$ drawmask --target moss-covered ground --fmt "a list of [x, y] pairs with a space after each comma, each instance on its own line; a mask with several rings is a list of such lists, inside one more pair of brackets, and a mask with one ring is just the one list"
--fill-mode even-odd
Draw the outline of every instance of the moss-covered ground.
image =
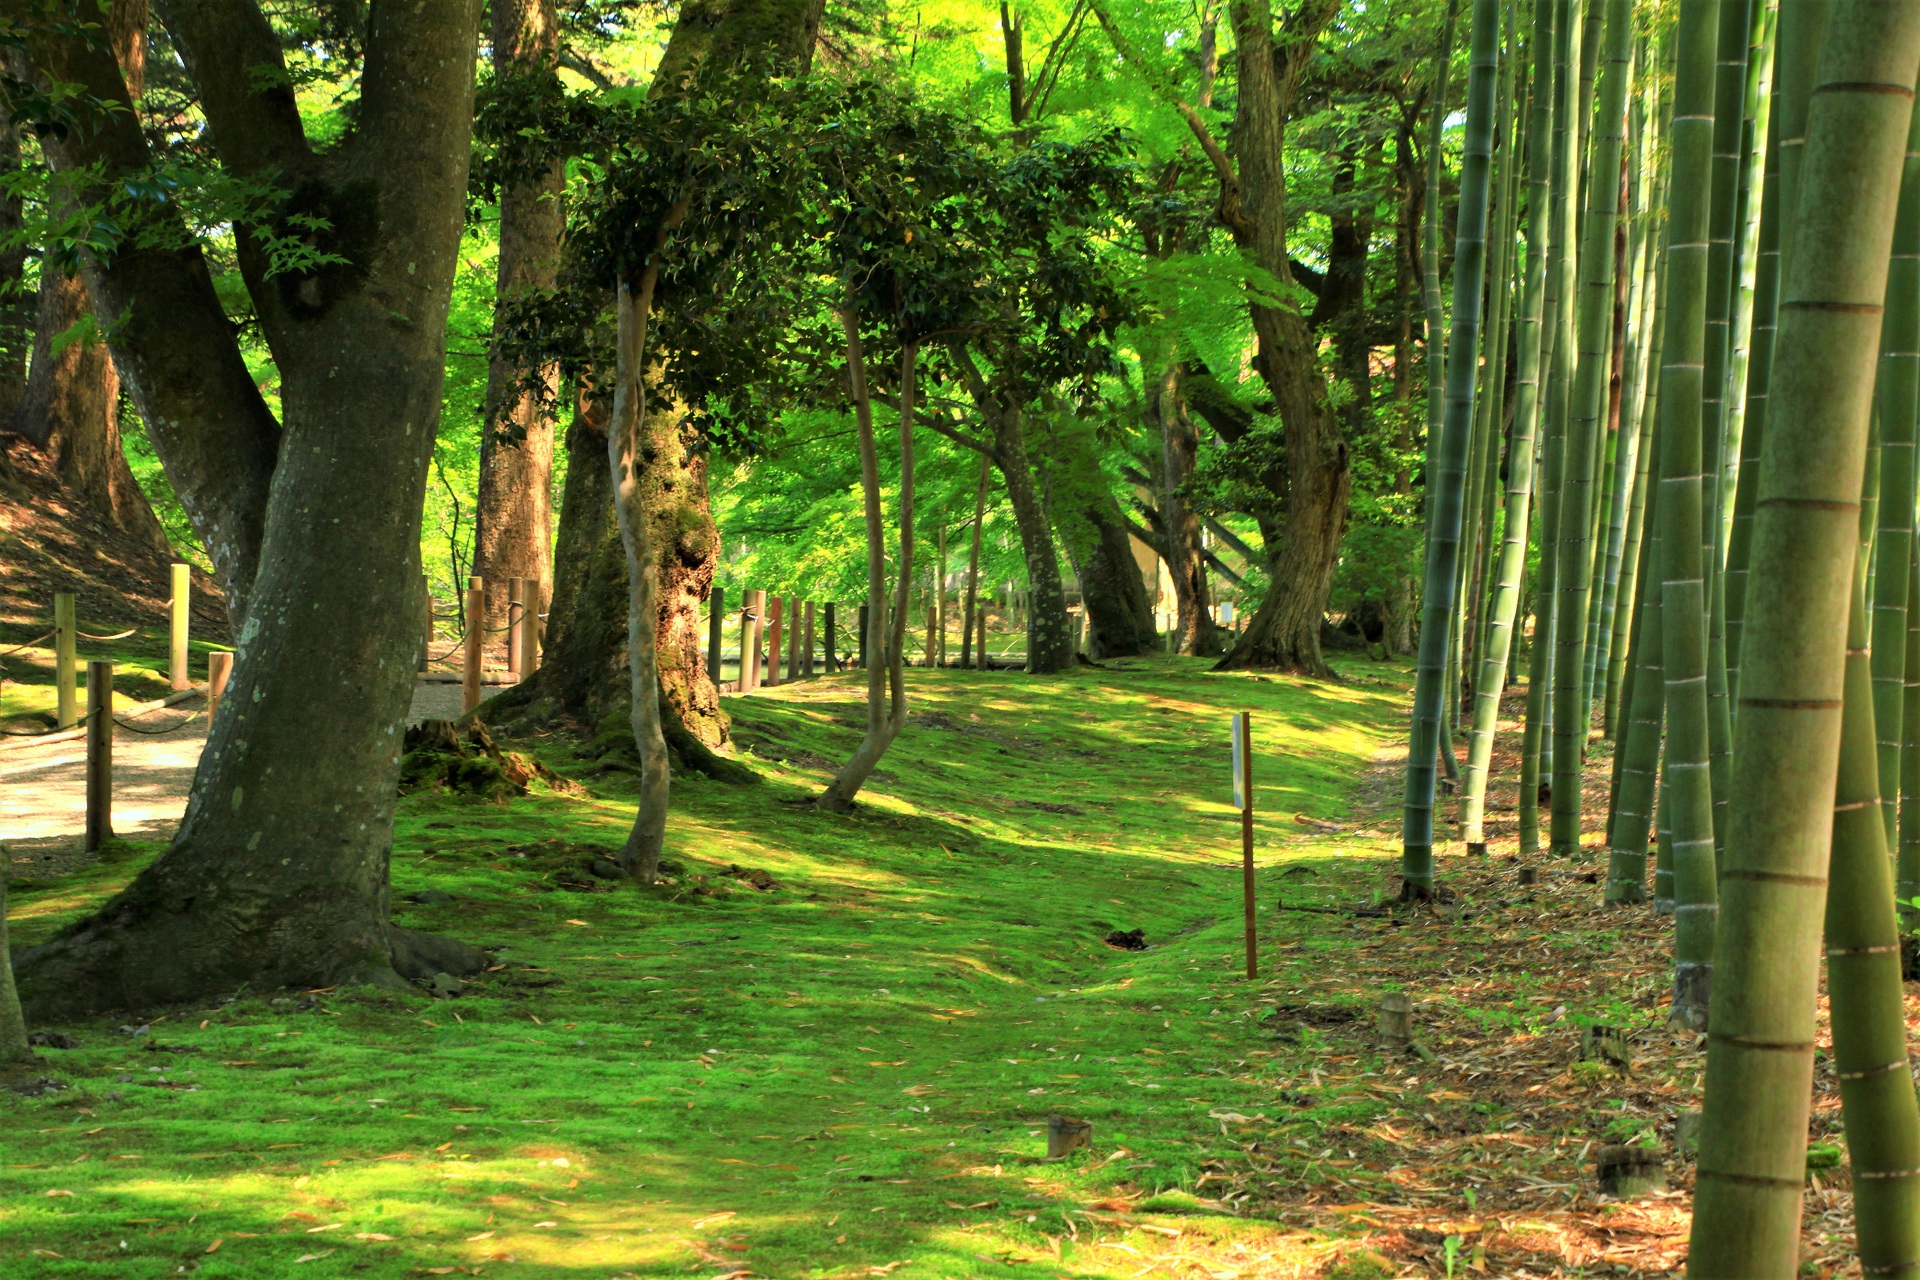
[[[1227, 711], [1254, 712], [1261, 897], [1271, 898], [1288, 862], [1341, 853], [1294, 817], [1338, 818], [1371, 759], [1394, 736], [1404, 702], [1400, 669], [1367, 667], [1345, 686], [1207, 674], [1199, 663], [1160, 659], [1035, 682], [1015, 674], [913, 673], [913, 718], [854, 817], [830, 816], [801, 804], [858, 735], [857, 688], [837, 676], [730, 701], [760, 785], [677, 784], [670, 853], [685, 869], [665, 891], [642, 895], [584, 872], [595, 850], [618, 845], [631, 812], [616, 775], [587, 798], [540, 794], [503, 806], [423, 794], [403, 801], [392, 870], [400, 919], [499, 948], [496, 968], [451, 1000], [360, 991], [243, 992], [224, 1004], [174, 1011], [130, 1035], [117, 1019], [63, 1028], [79, 1047], [43, 1050], [42, 1072], [69, 1087], [33, 1097], [6, 1094], [0, 1273], [9, 1276], [586, 1276], [1128, 1276], [1173, 1244], [1226, 1270], [1280, 1247], [1271, 1225], [1233, 1215], [1205, 1175], [1238, 1148], [1225, 1121], [1275, 1107], [1274, 1044], [1242, 972], [1237, 825], [1228, 794]], [[23, 890], [11, 905], [16, 944], [30, 943], [111, 893], [153, 850]], [[1093, 1122], [1091, 1150], [1046, 1163], [1047, 1116], [1056, 1111]], [[1148, 951], [1107, 946], [1109, 930], [1142, 928]], [[454, 897], [422, 906], [402, 899], [429, 888]], [[778, 887], [756, 888], [734, 868], [767, 873]], [[570, 755], [557, 741], [541, 750], [564, 771]]]

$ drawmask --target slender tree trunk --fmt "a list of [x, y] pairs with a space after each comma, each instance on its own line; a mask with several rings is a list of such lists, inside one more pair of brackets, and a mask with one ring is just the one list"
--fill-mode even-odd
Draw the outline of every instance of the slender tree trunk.
[[961, 666], [969, 669], [975, 664], [970, 659], [976, 629], [981, 633], [978, 666], [985, 669], [984, 630], [976, 625], [976, 617], [985, 617], [978, 590], [981, 542], [992, 459], [983, 453], [971, 534], [964, 617]]
[[906, 721], [907, 706], [904, 682], [904, 644], [912, 578], [914, 459], [912, 425], [918, 350], [911, 342], [902, 349], [899, 440], [901, 467], [898, 506], [900, 549], [895, 566], [898, 594], [890, 615], [886, 596], [887, 560], [878, 460], [862, 346], [851, 289], [841, 312], [860, 452], [868, 554], [868, 642], [866, 730], [861, 743], [816, 802], [820, 807], [837, 812], [851, 811], [856, 795]]
[[1181, 389], [1182, 365], [1170, 361], [1150, 391], [1151, 410], [1161, 429], [1161, 477], [1159, 504], [1167, 563], [1176, 598], [1178, 653], [1211, 658], [1221, 654], [1221, 640], [1213, 617], [1205, 563], [1201, 520], [1183, 492], [1198, 462], [1199, 432], [1186, 409]]
[[1842, 728], [1847, 620], [1858, 546], [1858, 506], [1889, 259], [1916, 68], [1920, 66], [1920, 6], [1839, 0], [1826, 30], [1817, 91], [1810, 96], [1801, 200], [1788, 253], [1754, 532], [1724, 893], [1715, 965], [1724, 998], [1715, 1001], [1708, 1050], [1704, 1131], [1700, 1148], [1689, 1265], [1692, 1277], [1792, 1275], [1798, 1267], [1820, 939], [1815, 929], [1825, 904]]
[[28, 1038], [20, 1001], [17, 992], [7, 935], [6, 910], [7, 882], [6, 877], [0, 877], [0, 1064], [31, 1062], [34, 1057]]
[[1031, 674], [1049, 674], [1065, 669], [1072, 661], [1066, 614], [1065, 596], [1051, 522], [1041, 500], [1028, 455], [1024, 413], [1020, 406], [997, 402], [991, 396], [979, 404], [993, 431], [994, 460], [1001, 470], [1021, 540], [1032, 598], [1027, 629], [1027, 671]]

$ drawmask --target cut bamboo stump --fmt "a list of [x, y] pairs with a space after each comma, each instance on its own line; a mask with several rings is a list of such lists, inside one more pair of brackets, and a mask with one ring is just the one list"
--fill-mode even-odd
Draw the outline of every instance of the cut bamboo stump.
[[1382, 997], [1379, 1008], [1379, 1042], [1382, 1048], [1395, 1051], [1405, 1052], [1412, 1045], [1412, 1002], [1404, 992], [1390, 992]]
[[1595, 1024], [1582, 1029], [1580, 1046], [1580, 1057], [1582, 1061], [1599, 1062], [1624, 1072], [1631, 1068], [1631, 1053], [1626, 1034], [1620, 1029], [1600, 1024]]
[[114, 665], [111, 661], [89, 661], [88, 668], [86, 743], [86, 809], [84, 851], [91, 853], [112, 837], [111, 800], [113, 773], [113, 704], [112, 685]]
[[1596, 1161], [1599, 1186], [1602, 1193], [1621, 1199], [1632, 1199], [1667, 1190], [1667, 1180], [1661, 1152], [1647, 1147], [1624, 1145], [1613, 1145], [1600, 1148]]
[[1062, 1159], [1076, 1149], [1091, 1147], [1092, 1122], [1055, 1113], [1048, 1116], [1048, 1159]]
[[1538, 882], [1538, 869], [1531, 866], [1523, 866], [1518, 870], [1517, 883], [1522, 886], [1535, 886]]

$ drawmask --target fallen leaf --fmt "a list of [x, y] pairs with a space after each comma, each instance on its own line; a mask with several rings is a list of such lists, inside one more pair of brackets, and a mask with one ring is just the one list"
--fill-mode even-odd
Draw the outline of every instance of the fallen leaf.
[[308, 1262], [328, 1256], [336, 1250], [331, 1249], [318, 1253], [303, 1254], [294, 1260], [296, 1264]]
[[390, 1235], [382, 1233], [376, 1233], [365, 1232], [361, 1233], [356, 1233], [352, 1238], [365, 1240], [384, 1241], [390, 1241], [395, 1238]]
[[570, 925], [581, 926], [588, 926], [588, 922], [578, 919], [567, 919], [565, 923]]
[[44, 1193], [48, 1197], [72, 1197], [75, 1193], [69, 1190], [59, 1189], [51, 1189]]
[[345, 1224], [337, 1222], [309, 1228], [308, 1227], [307, 1234], [318, 1233], [337, 1229]]
[[468, 1242], [472, 1242], [484, 1240], [492, 1238], [496, 1233], [490, 1230], [466, 1238]]
[[223, 1243], [223, 1239], [217, 1237], [205, 1248], [204, 1253], [210, 1254], [219, 1250]]

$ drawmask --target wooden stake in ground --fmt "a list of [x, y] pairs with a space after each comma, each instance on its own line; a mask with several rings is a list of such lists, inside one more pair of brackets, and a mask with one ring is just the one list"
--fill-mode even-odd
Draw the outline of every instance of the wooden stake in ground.
[[432, 596], [431, 585], [427, 575], [423, 573], [420, 577], [423, 595], [423, 621], [422, 643], [416, 669], [422, 674], [428, 670], [435, 638], [434, 602]]
[[1241, 712], [1232, 717], [1232, 751], [1234, 800], [1241, 813], [1243, 865], [1243, 890], [1245, 921], [1245, 947], [1247, 975], [1250, 979], [1258, 976], [1253, 849], [1253, 798], [1250, 729], [1250, 712]]
[[839, 670], [837, 650], [836, 607], [833, 602], [826, 602], [824, 606], [824, 634], [825, 672], [831, 675]]
[[767, 627], [767, 659], [764, 683], [770, 688], [781, 683], [780, 672], [783, 631], [783, 599], [776, 595], [770, 600]]
[[111, 661], [90, 661], [88, 665], [88, 698], [86, 780], [86, 809], [84, 851], [91, 853], [112, 837], [111, 812], [113, 728], [112, 707], [112, 684], [114, 665]]
[[484, 579], [478, 576], [470, 577], [465, 605], [466, 617], [462, 710], [463, 714], [471, 713], [479, 704], [482, 681], [482, 667], [485, 637]]
[[77, 630], [74, 593], [56, 593], [54, 599], [57, 728], [62, 729], [72, 728], [78, 721], [76, 678], [77, 651]]
[[210, 725], [230, 678], [234, 655], [229, 652], [212, 652], [208, 659], [207, 716]]
[[796, 682], [800, 676], [800, 658], [802, 634], [801, 603], [798, 597], [790, 597], [787, 606], [787, 653], [786, 678], [788, 682]]
[[725, 597], [723, 588], [716, 586], [710, 589], [709, 604], [709, 630], [707, 664], [709, 679], [718, 687], [721, 682], [722, 661], [723, 625], [725, 609]]
[[765, 591], [749, 590], [744, 593], [741, 619], [739, 673], [736, 687], [741, 694], [750, 692], [758, 687], [760, 671], [761, 616], [765, 605]]
[[507, 617], [508, 657], [508, 673], [516, 680], [524, 680], [530, 673], [525, 664], [522, 623], [526, 615], [528, 580], [516, 577], [511, 579], [509, 585]]
[[170, 688], [176, 691], [189, 688], [192, 684], [189, 672], [189, 644], [191, 585], [189, 565], [175, 562], [171, 567], [170, 617]]
[[811, 678], [815, 673], [814, 651], [815, 639], [815, 603], [807, 600], [804, 604], [804, 615], [801, 654], [801, 676]]

